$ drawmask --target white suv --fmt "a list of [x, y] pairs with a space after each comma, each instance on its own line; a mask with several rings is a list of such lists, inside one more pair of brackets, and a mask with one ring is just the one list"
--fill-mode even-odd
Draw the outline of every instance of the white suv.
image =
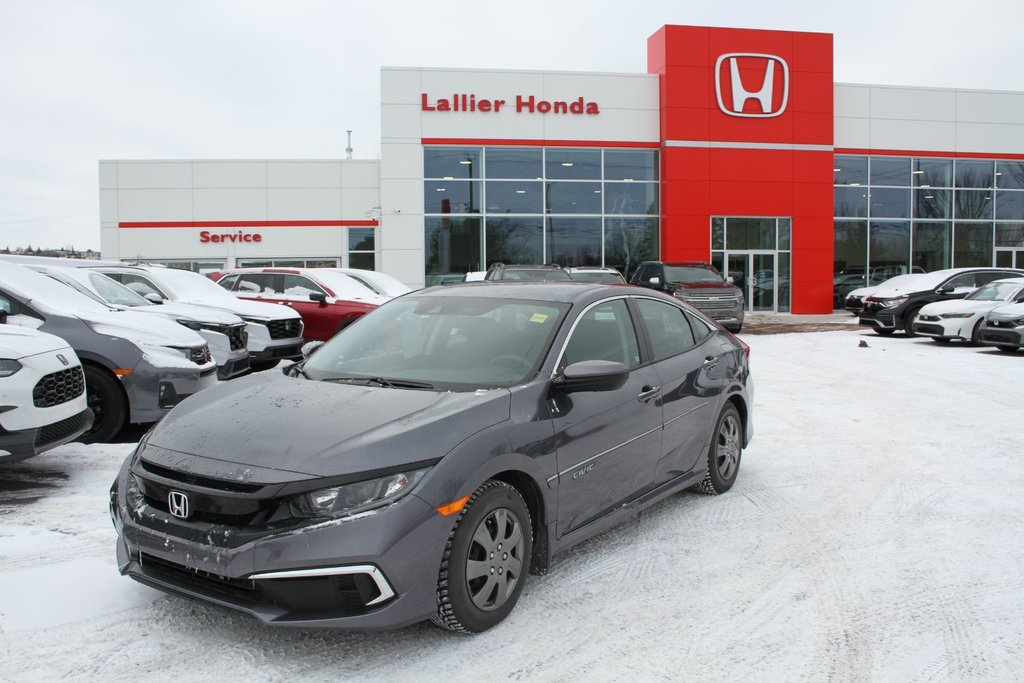
[[[87, 406], [83, 369], [77, 355], [63, 339], [37, 330], [0, 324], [0, 463], [28, 458], [77, 438], [91, 427], [94, 417]], [[6, 313], [0, 313], [0, 321], [5, 322]]]

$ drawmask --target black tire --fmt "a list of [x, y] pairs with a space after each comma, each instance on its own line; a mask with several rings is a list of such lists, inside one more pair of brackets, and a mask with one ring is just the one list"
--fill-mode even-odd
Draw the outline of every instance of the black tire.
[[275, 367], [280, 363], [280, 359], [276, 359], [272, 360], [268, 360], [251, 363], [251, 372], [258, 372], [271, 369]]
[[933, 341], [940, 344], [945, 345], [949, 344], [952, 340], [948, 338], [936, 337], [932, 337]]
[[904, 334], [908, 337], [915, 337], [917, 336], [913, 329], [913, 322], [920, 311], [920, 307], [908, 311], [906, 315], [903, 327]]
[[727, 403], [716, 422], [706, 464], [706, 471], [704, 479], [696, 485], [697, 490], [705, 494], [716, 495], [724, 493], [732, 487], [737, 477], [742, 454], [743, 442], [743, 425], [738, 411], [732, 403]]
[[[489, 479], [472, 495], [457, 519], [446, 544], [439, 572], [437, 595], [438, 613], [431, 621], [448, 630], [465, 633], [479, 633], [497, 625], [512, 611], [522, 591], [531, 561], [533, 536], [529, 510], [517, 489], [504, 482]], [[469, 580], [471, 564], [479, 574]]]
[[126, 397], [116, 378], [103, 369], [88, 365], [83, 367], [86, 385], [87, 406], [92, 410], [94, 419], [92, 427], [78, 439], [84, 443], [104, 443], [113, 439], [121, 430], [127, 418], [128, 410]]
[[980, 328], [984, 321], [984, 317], [982, 317], [976, 324], [973, 329], [969, 344], [972, 346], [980, 346]]
[[891, 336], [895, 331], [894, 329], [874, 328], [874, 331], [877, 335], [885, 337]]

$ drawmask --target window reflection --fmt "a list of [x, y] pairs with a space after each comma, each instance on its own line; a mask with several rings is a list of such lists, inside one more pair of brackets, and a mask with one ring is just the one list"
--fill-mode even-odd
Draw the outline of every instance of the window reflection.
[[993, 258], [993, 223], [965, 223], [957, 222], [954, 227], [954, 260], [953, 267], [991, 266]]
[[486, 221], [486, 266], [498, 262], [510, 264], [536, 264], [543, 263], [543, 217], [489, 217]]
[[905, 157], [870, 157], [870, 185], [909, 186], [911, 174], [910, 159]]
[[546, 238], [547, 250], [546, 262], [559, 264], [566, 267], [597, 266], [601, 265], [601, 218], [579, 218], [553, 217], [546, 220], [547, 230]]
[[548, 182], [546, 188], [546, 213], [567, 214], [600, 214], [602, 205], [600, 183], [580, 182]]
[[481, 156], [482, 152], [480, 148], [436, 148], [426, 147], [424, 151], [424, 178], [461, 179], [480, 178], [482, 171]]
[[957, 159], [955, 164], [956, 174], [956, 188], [988, 188], [993, 187], [994, 175], [994, 165], [992, 161], [972, 160]]
[[952, 224], [948, 222], [916, 222], [913, 227], [913, 250], [912, 265], [927, 271], [949, 268], [951, 263], [951, 252]]
[[601, 180], [601, 150], [555, 149], [546, 149], [545, 174], [547, 178], [562, 179]]

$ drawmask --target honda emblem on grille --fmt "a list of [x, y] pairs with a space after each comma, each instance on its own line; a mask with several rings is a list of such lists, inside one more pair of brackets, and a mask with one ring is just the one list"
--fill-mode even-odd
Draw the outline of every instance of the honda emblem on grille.
[[[718, 106], [722, 112], [730, 116], [750, 118], [764, 118], [777, 117], [785, 111], [789, 92], [789, 72], [788, 65], [784, 59], [776, 55], [753, 53], [727, 53], [718, 57], [714, 73]], [[757, 75], [762, 75], [759, 90], [747, 90], [742, 80], [739, 62], [740, 58]], [[761, 111], [748, 111], [744, 108], [748, 100], [754, 100]], [[780, 97], [775, 95], [781, 91]]]
[[59, 361], [65, 366], [67, 366], [70, 364], [68, 360], [65, 356], [61, 354], [57, 354], [56, 356]]
[[168, 505], [169, 511], [173, 516], [185, 519], [189, 517], [190, 513], [190, 508], [188, 496], [184, 493], [177, 491], [171, 491], [168, 495]]

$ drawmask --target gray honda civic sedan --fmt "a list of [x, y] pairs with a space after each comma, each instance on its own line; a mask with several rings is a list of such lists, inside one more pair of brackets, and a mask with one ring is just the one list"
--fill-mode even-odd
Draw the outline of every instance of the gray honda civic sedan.
[[120, 573], [167, 592], [242, 611], [275, 625], [369, 629], [393, 628], [429, 619], [450, 630], [478, 633], [499, 623], [516, 605], [528, 573], [544, 574], [556, 554], [636, 515], [638, 511], [688, 486], [713, 495], [727, 491], [736, 480], [742, 450], [750, 442], [753, 393], [747, 346], [685, 303], [645, 288], [584, 283], [473, 283], [418, 291], [389, 302], [360, 319], [301, 362], [284, 370], [220, 384], [183, 401], [158, 424], [125, 462], [111, 490], [111, 513], [118, 533], [117, 556]]

